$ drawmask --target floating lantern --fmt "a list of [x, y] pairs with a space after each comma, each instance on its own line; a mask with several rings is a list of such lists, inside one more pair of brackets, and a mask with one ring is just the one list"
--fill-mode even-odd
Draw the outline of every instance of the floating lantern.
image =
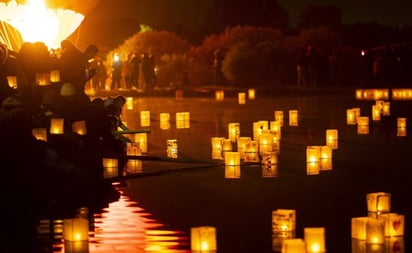
[[279, 140], [281, 137], [281, 122], [277, 120], [273, 121], [270, 121], [270, 125], [269, 129], [272, 131], [273, 135], [277, 137]]
[[383, 192], [377, 192], [373, 193], [369, 193], [366, 195], [367, 203], [367, 209], [369, 213], [377, 214], [378, 215], [382, 213], [388, 213], [390, 212], [391, 204], [391, 194]]
[[289, 126], [298, 126], [298, 110], [289, 110]]
[[267, 164], [262, 164], [262, 178], [270, 178], [277, 177], [278, 175], [278, 166], [277, 164], [273, 164], [265, 165]]
[[192, 252], [216, 252], [217, 250], [216, 237], [216, 229], [215, 227], [207, 226], [201, 226], [199, 227], [192, 227], [191, 230], [191, 248]]
[[397, 136], [400, 137], [405, 137], [407, 134], [406, 123], [407, 125], [407, 118], [401, 117], [402, 118], [397, 118]]
[[223, 150], [222, 143], [222, 142], [224, 138], [222, 137], [212, 137], [211, 140], [212, 151], [221, 152]]
[[177, 140], [175, 139], [170, 139], [168, 140], [167, 141], [167, 157], [170, 158], [177, 158], [178, 156], [178, 149]]
[[47, 142], [47, 129], [45, 128], [33, 128], [32, 131], [32, 135], [38, 140], [44, 141]]
[[259, 141], [259, 136], [265, 131], [269, 130], [269, 126], [268, 121], [259, 121], [257, 122], [253, 122], [253, 140]]
[[250, 100], [254, 100], [255, 98], [255, 89], [251, 88], [249, 89], [248, 90], [248, 99]]
[[390, 116], [390, 103], [391, 102], [387, 101], [383, 103], [382, 110], [382, 115], [385, 116]]
[[306, 227], [308, 228], [304, 228], [304, 239], [306, 246], [306, 252], [309, 253], [319, 253], [326, 252], [325, 245], [325, 228], [323, 227]]
[[262, 157], [261, 164], [264, 165], [273, 165], [278, 164], [278, 157], [277, 152], [269, 151], [270, 152], [265, 152], [261, 153]]
[[270, 132], [269, 134], [266, 130], [266, 132], [262, 133], [259, 138], [259, 152], [260, 154], [268, 152], [272, 152], [273, 150], [273, 136]]
[[73, 132], [83, 136], [87, 134], [86, 121], [82, 120], [84, 121], [77, 121], [72, 123], [72, 128]]
[[244, 155], [244, 161], [247, 162], [259, 162], [258, 143], [258, 142], [254, 140], [249, 140], [251, 141], [247, 141], [245, 148]]
[[18, 88], [17, 87], [17, 77], [15, 76], [8, 76], [6, 77], [8, 82], [9, 87], [13, 88], [14, 89]]
[[386, 237], [403, 236], [404, 236], [405, 219], [404, 215], [402, 215], [395, 213], [385, 213], [387, 214], [383, 214], [379, 215], [379, 219], [383, 220], [385, 229], [384, 228], [385, 233], [384, 233]]
[[395, 100], [411, 100], [412, 98], [412, 89], [392, 89], [392, 99]]
[[103, 178], [110, 178], [117, 177], [119, 176], [118, 161], [117, 159], [107, 158], [103, 158]]
[[[142, 161], [137, 159], [128, 159], [126, 167], [127, 167], [127, 171], [133, 173], [142, 172]], [[139, 144], [137, 143], [132, 143], [128, 142], [127, 145], [126, 150], [126, 154], [129, 156], [138, 156], [142, 155], [142, 153], [139, 147]]]
[[228, 126], [228, 137], [232, 142], [236, 142], [238, 138], [240, 135], [240, 124], [238, 123], [229, 123]]
[[127, 106], [125, 106], [127, 110], [133, 110], [134, 106], [133, 101], [133, 97], [126, 97], [126, 100], [125, 105]]
[[369, 217], [356, 217], [351, 219], [351, 237], [355, 239], [362, 240], [366, 240], [366, 222], [368, 221]]
[[275, 111], [274, 113], [274, 117], [275, 121], [276, 121], [280, 122], [280, 125], [283, 126], [284, 124], [284, 115], [283, 111]]
[[280, 151], [280, 138], [274, 135], [273, 138], [272, 145], [273, 143], [273, 151], [276, 151], [279, 155]]
[[190, 127], [190, 116], [189, 112], [178, 112], [175, 114], [176, 122], [176, 127], [177, 129], [188, 128]]
[[246, 148], [247, 142], [251, 140], [251, 138], [249, 137], [239, 137], [237, 140], [237, 151], [239, 152], [241, 160], [242, 159], [244, 159], [244, 155]]
[[165, 130], [166, 130], [170, 129], [171, 125], [169, 121], [165, 122], [162, 122], [161, 120], [160, 125], [160, 129]]
[[46, 72], [48, 73], [37, 73], [35, 74], [36, 84], [42, 86], [50, 85], [50, 72]]
[[240, 177], [240, 165], [225, 165], [225, 178], [232, 179], [239, 179]]
[[371, 218], [369, 218], [366, 223], [366, 244], [384, 244], [384, 238], [385, 240], [384, 233], [384, 221], [379, 219]]
[[222, 151], [212, 151], [212, 156], [211, 154], [212, 159], [221, 160], [223, 160]]
[[332, 149], [337, 149], [338, 147], [338, 130], [336, 129], [327, 129], [326, 132], [326, 145], [330, 147]]
[[224, 153], [224, 157], [225, 165], [228, 166], [239, 166], [240, 164], [240, 156], [239, 152], [235, 152], [229, 151]]
[[380, 121], [381, 117], [380, 118], [381, 114], [381, 111], [380, 106], [376, 105], [372, 105], [372, 120], [375, 121]]
[[347, 109], [346, 112], [346, 121], [347, 125], [355, 125], [356, 123], [356, 118], [355, 111], [352, 109]]
[[222, 90], [216, 90], [215, 93], [215, 100], [218, 101], [223, 101], [224, 99], [224, 91]]
[[244, 92], [239, 92], [238, 95], [238, 104], [246, 104], [246, 93]]
[[147, 133], [136, 133], [135, 135], [134, 133], [135, 141], [135, 142], [139, 144], [139, 148], [143, 154], [147, 152]]
[[175, 99], [178, 100], [182, 100], [183, 98], [183, 90], [176, 90], [175, 93]]
[[140, 114], [140, 125], [143, 127], [149, 127], [150, 125], [150, 111], [141, 111]]
[[357, 133], [360, 134], [369, 134], [369, 117], [367, 116], [359, 116], [357, 119]]
[[283, 241], [281, 253], [306, 253], [306, 251], [305, 242], [301, 239], [296, 238], [294, 239], [286, 239]]
[[332, 150], [330, 146], [321, 146], [320, 149], [320, 170], [324, 171], [327, 170], [332, 170]]
[[54, 70], [50, 71], [50, 82], [55, 83], [57, 83], [61, 81], [60, 71], [58, 70]]
[[272, 211], [272, 232], [275, 233], [279, 233], [286, 232], [295, 231], [296, 221], [296, 210], [292, 209], [278, 209], [274, 211]]
[[320, 168], [320, 160], [321, 150], [320, 146], [307, 146], [306, 151], [307, 171], [307, 175], [314, 175], [319, 174]]
[[222, 142], [222, 149], [224, 152], [231, 151], [232, 151], [232, 143], [230, 139], [223, 139]]
[[64, 132], [64, 119], [62, 118], [51, 118], [50, 121], [50, 126], [49, 133], [52, 134], [63, 134]]
[[88, 235], [89, 229], [89, 223], [87, 219], [79, 218], [74, 218], [70, 219], [66, 219], [64, 220], [64, 224], [63, 237], [65, 241], [69, 241], [73, 242], [80, 241], [87, 241], [89, 237]]

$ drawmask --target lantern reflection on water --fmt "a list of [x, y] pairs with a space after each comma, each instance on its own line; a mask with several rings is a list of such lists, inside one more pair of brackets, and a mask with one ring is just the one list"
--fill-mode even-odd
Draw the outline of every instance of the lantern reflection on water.
[[298, 110], [289, 110], [289, 126], [298, 126]]
[[407, 134], [407, 127], [406, 129], [407, 119], [404, 117], [399, 117], [401, 118], [397, 118], [397, 136], [400, 137], [405, 137]]

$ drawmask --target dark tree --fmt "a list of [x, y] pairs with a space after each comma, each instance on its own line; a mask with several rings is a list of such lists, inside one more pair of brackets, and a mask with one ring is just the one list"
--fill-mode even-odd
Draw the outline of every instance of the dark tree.
[[335, 30], [339, 29], [342, 23], [342, 17], [341, 10], [335, 6], [331, 5], [308, 5], [301, 11], [298, 22], [298, 28], [303, 29], [311, 28], [315, 28], [325, 26], [329, 27]]

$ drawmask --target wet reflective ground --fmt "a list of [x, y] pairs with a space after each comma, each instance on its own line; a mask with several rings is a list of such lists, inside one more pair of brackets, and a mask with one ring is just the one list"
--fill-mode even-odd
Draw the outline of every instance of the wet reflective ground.
[[[407, 252], [410, 247], [411, 210], [408, 197], [412, 175], [410, 158], [411, 142], [410, 137], [396, 137], [396, 116], [411, 117], [410, 101], [399, 101], [392, 104], [391, 115], [378, 122], [371, 122], [369, 134], [363, 135], [358, 134], [355, 126], [346, 125], [346, 109], [360, 107], [362, 115], [371, 115], [371, 106], [375, 101], [356, 101], [353, 96], [325, 96], [274, 98], [260, 98], [258, 93], [255, 100], [249, 100], [243, 105], [238, 104], [237, 98], [229, 97], [218, 103], [213, 97], [203, 98], [133, 98], [133, 109], [124, 109], [123, 119], [131, 129], [141, 129], [140, 111], [150, 111], [150, 125], [151, 133], [147, 135], [148, 143], [146, 155], [167, 158], [167, 139], [177, 139], [178, 155], [174, 161], [142, 161], [142, 171], [128, 177], [125, 186], [121, 187], [122, 197], [100, 213], [94, 214], [94, 229], [91, 233], [89, 248], [90, 252], [184, 252], [190, 249], [189, 228], [196, 226], [214, 226], [217, 230], [217, 246], [219, 252], [269, 252], [278, 251], [279, 238], [272, 237], [271, 211], [278, 209], [296, 209], [297, 218], [295, 236], [302, 239], [304, 227], [326, 227], [326, 248], [328, 252], [367, 252], [364, 247], [351, 240], [351, 217], [367, 216], [366, 203], [366, 194], [372, 192], [387, 192], [392, 194], [392, 211], [406, 216], [405, 237], [385, 246], [385, 252]], [[242, 163], [238, 180], [225, 178], [225, 170], [222, 160], [212, 160], [211, 137], [228, 137], [228, 124], [234, 122], [240, 123], [240, 136], [253, 136], [253, 122], [262, 120], [273, 121], [275, 110], [284, 110], [285, 124], [282, 129], [278, 167], [278, 173], [272, 177], [264, 177], [264, 171], [259, 164]], [[306, 175], [306, 145], [325, 145], [325, 131], [330, 128], [339, 129], [339, 148], [333, 151], [333, 170], [310, 176]], [[190, 127], [177, 128], [175, 112], [190, 112]], [[299, 110], [299, 126], [293, 127], [287, 125], [287, 112], [294, 109]], [[170, 113], [169, 129], [160, 126], [160, 113]], [[57, 243], [54, 252], [62, 252], [62, 245]]]

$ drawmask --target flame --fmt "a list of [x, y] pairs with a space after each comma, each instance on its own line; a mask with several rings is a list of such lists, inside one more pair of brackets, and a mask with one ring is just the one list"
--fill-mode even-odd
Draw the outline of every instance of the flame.
[[43, 0], [27, 0], [25, 5], [15, 3], [17, 1], [12, 1], [6, 4], [4, 3], [0, 3], [0, 20], [8, 23], [14, 27], [20, 32], [24, 42], [43, 42], [51, 49], [55, 49], [60, 47], [60, 42], [72, 34], [78, 27], [84, 19], [84, 15], [71, 10], [61, 9], [51, 9], [46, 6]]

